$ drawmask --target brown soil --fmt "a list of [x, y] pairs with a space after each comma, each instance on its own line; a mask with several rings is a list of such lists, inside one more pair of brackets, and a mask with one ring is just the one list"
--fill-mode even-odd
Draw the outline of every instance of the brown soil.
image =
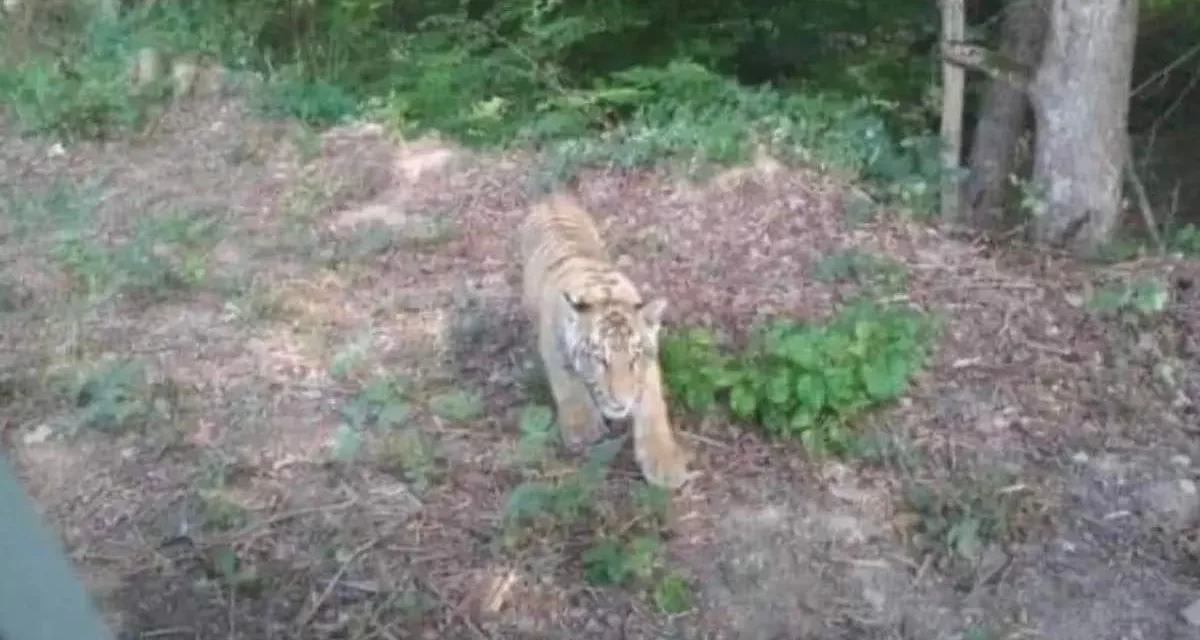
[[[1197, 405], [1200, 401], [1198, 262], [1147, 260], [1100, 269], [1024, 249], [970, 242], [892, 215], [852, 226], [842, 212], [846, 186], [820, 174], [763, 160], [696, 185], [665, 171], [592, 172], [579, 179], [579, 196], [597, 213], [615, 253], [640, 284], [669, 298], [669, 323], [704, 322], [739, 332], [764, 314], [826, 315], [856, 287], [813, 278], [814, 264], [834, 251], [855, 248], [905, 265], [908, 300], [946, 319], [932, 363], [904, 402], [875, 413], [861, 427], [892, 447], [870, 459], [818, 460], [725, 423], [678, 418], [701, 475], [673, 499], [665, 557], [696, 592], [691, 611], [667, 616], [641, 591], [588, 586], [569, 537], [512, 550], [498, 543], [503, 500], [520, 480], [513, 461], [517, 410], [527, 402], [528, 334], [517, 311], [509, 238], [531, 196], [532, 159], [475, 153], [433, 139], [401, 143], [369, 124], [341, 127], [315, 137], [296, 126], [257, 120], [236, 104], [213, 102], [171, 114], [153, 138], [60, 148], [1, 130], [5, 187], [21, 200], [65, 182], [95, 181], [101, 194], [91, 225], [109, 239], [126, 238], [140, 218], [166, 211], [202, 212], [223, 230], [199, 284], [158, 297], [128, 294], [80, 306], [77, 286], [46, 253], [52, 235], [20, 240], [8, 221], [0, 231], [5, 301], [0, 367], [9, 454], [116, 628], [127, 638], [509, 638], [1000, 639], [1106, 640], [1198, 637], [1180, 612], [1200, 596]], [[332, 462], [329, 446], [345, 403], [363, 382], [382, 372], [406, 376], [425, 396], [445, 389], [471, 389], [484, 399], [483, 417], [458, 422], [434, 416], [418, 401], [413, 426], [435, 452], [425, 483], [397, 471], [395, 441], [368, 438], [354, 464]], [[118, 432], [78, 427], [78, 409], [56, 381], [111, 354], [133, 358], [147, 369], [154, 410], [139, 428]], [[913, 484], [976, 495], [981, 516], [1005, 517], [1008, 534], [985, 541], [977, 563], [964, 567], [921, 533], [931, 513], [915, 513], [903, 496]], [[1167, 312], [1134, 330], [1097, 317], [1082, 304], [1091, 283], [1134, 274], [1162, 275], [1173, 289]], [[254, 588], [234, 589], [210, 568], [228, 550], [259, 576]], [[641, 483], [630, 455], [617, 460], [606, 490], [621, 497]], [[355, 367], [333, 373], [352, 351]]]

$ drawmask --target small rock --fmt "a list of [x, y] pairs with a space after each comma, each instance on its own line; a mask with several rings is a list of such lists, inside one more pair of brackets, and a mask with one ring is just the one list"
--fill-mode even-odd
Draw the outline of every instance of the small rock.
[[1192, 463], [1191, 459], [1188, 455], [1178, 454], [1171, 457], [1171, 463], [1175, 466], [1182, 468], [1189, 468]]
[[34, 428], [32, 431], [24, 435], [23, 440], [24, 444], [29, 445], [40, 444], [46, 442], [53, 434], [53, 429], [48, 425], [44, 423]]
[[1193, 520], [1200, 511], [1200, 495], [1194, 482], [1188, 479], [1173, 480], [1158, 482], [1147, 488], [1143, 494], [1146, 507], [1161, 516], [1169, 517], [1178, 524], [1184, 524]]
[[1196, 600], [1181, 611], [1181, 615], [1192, 627], [1200, 627], [1200, 600]]
[[878, 613], [884, 612], [887, 602], [887, 597], [882, 591], [877, 589], [868, 587], [863, 590], [863, 599]]
[[1125, 475], [1125, 466], [1116, 454], [1106, 453], [1094, 459], [1092, 467], [1098, 472], [1108, 476], [1113, 476], [1118, 486], [1124, 485], [1126, 481]]
[[1197, 495], [1197, 488], [1195, 483], [1192, 480], [1184, 478], [1186, 479], [1179, 479], [1177, 483], [1179, 490], [1188, 495]]
[[623, 626], [624, 620], [619, 614], [614, 613], [610, 613], [605, 616], [605, 623], [611, 628], [619, 629]]
[[605, 629], [605, 625], [596, 618], [590, 618], [585, 625], [584, 630], [591, 634], [595, 634], [602, 633]]
[[1086, 464], [1090, 460], [1090, 456], [1084, 452], [1080, 451], [1075, 453], [1072, 457], [1072, 461], [1077, 464]]

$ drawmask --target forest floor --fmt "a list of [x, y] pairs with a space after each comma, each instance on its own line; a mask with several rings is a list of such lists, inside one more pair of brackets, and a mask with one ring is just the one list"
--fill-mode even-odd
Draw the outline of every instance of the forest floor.
[[[1200, 262], [1146, 259], [1098, 268], [1026, 249], [962, 240], [895, 215], [854, 222], [844, 209], [850, 187], [833, 177], [763, 159], [695, 183], [664, 170], [586, 172], [577, 193], [597, 213], [613, 251], [640, 285], [669, 299], [668, 324], [702, 322], [739, 329], [764, 312], [823, 318], [862, 283], [813, 277], [821, 261], [856, 250], [901, 274], [906, 299], [945, 318], [932, 360], [904, 401], [874, 413], [859, 426], [876, 446], [848, 459], [819, 459], [720, 421], [676, 418], [701, 474], [667, 504], [654, 569], [682, 579], [667, 586], [604, 587], [585, 580], [589, 527], [629, 528], [641, 517], [622, 506], [642, 483], [628, 451], [618, 455], [600, 493], [602, 524], [514, 533], [503, 517], [507, 497], [526, 475], [518, 461], [518, 415], [531, 400], [529, 332], [517, 310], [510, 239], [529, 199], [530, 157], [480, 154], [430, 139], [402, 142], [367, 124], [317, 134], [285, 122], [256, 119], [236, 103], [202, 102], [172, 113], [151, 137], [62, 147], [0, 129], [5, 211], [0, 232], [0, 381], [6, 450], [122, 638], [538, 638], [969, 639], [1132, 640], [1200, 637], [1200, 500], [1194, 480], [1200, 469]], [[1136, 277], [1157, 277], [1171, 296], [1165, 310], [1137, 323], [1102, 318], [1086, 304], [1095, 283]], [[352, 430], [370, 418], [393, 425]]]

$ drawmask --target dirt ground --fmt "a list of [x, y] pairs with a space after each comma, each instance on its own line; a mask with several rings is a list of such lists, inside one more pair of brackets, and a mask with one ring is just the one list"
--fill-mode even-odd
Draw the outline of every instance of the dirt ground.
[[[512, 550], [498, 542], [503, 501], [520, 479], [512, 458], [532, 355], [516, 303], [510, 236], [532, 194], [530, 157], [482, 155], [432, 140], [402, 142], [367, 124], [312, 134], [293, 124], [256, 120], [236, 104], [209, 102], [173, 113], [152, 138], [60, 147], [3, 130], [0, 146], [5, 191], [0, 369], [6, 449], [122, 638], [614, 638], [1163, 640], [1200, 637], [1200, 528], [1198, 405], [1200, 401], [1200, 262], [1149, 259], [1100, 268], [1007, 246], [965, 240], [891, 215], [851, 224], [844, 212], [848, 186], [809, 170], [785, 167], [765, 159], [694, 184], [668, 171], [592, 172], [579, 179], [579, 195], [601, 218], [614, 252], [642, 287], [668, 297], [670, 324], [703, 322], [738, 332], [763, 314], [826, 315], [858, 285], [814, 278], [815, 265], [832, 253], [853, 248], [903, 264], [908, 300], [945, 318], [933, 360], [904, 402], [872, 414], [861, 427], [879, 445], [873, 455], [819, 460], [726, 423], [677, 418], [701, 475], [671, 500], [665, 556], [695, 592], [691, 610], [667, 616], [636, 590], [591, 587], [580, 575], [578, 550], [568, 538]], [[163, 295], [126, 293], [81, 304], [78, 281], [63, 274], [60, 229], [18, 232], [21, 210], [54, 214], [49, 192], [90, 188], [89, 230], [104, 242], [129, 238], [141, 219], [186, 211], [215, 223], [219, 236], [195, 256], [150, 243], [149, 254], [193, 277], [186, 286], [160, 282]], [[418, 478], [405, 445], [368, 437], [352, 465], [334, 459], [339, 421], [355, 390], [382, 372], [403, 375], [425, 400], [454, 389], [478, 394], [483, 410], [452, 420], [414, 400], [412, 424], [431, 453]], [[79, 416], [87, 400], [61, 383], [113, 356], [131, 358], [147, 373], [137, 429], [88, 428]], [[1159, 275], [1172, 295], [1166, 312], [1137, 328], [1099, 318], [1083, 304], [1093, 281]], [[618, 456], [606, 490], [622, 496], [641, 483], [630, 455]], [[1003, 534], [939, 538], [936, 521], [949, 528], [993, 521]], [[934, 494], [933, 507], [912, 506], [914, 486]], [[959, 558], [953, 551], [973, 540], [979, 548]]]

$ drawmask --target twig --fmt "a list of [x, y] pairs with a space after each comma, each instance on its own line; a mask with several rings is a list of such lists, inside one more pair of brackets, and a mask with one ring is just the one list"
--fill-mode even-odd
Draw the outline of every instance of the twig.
[[1154, 213], [1143, 182], [1137, 174], [1128, 138], [1126, 142], [1125, 161], [1126, 168], [1125, 172], [1128, 180], [1133, 187], [1144, 222], [1159, 254], [1165, 253], [1165, 246], [1160, 234]]
[[680, 430], [679, 433], [684, 437], [718, 447], [728, 449], [733, 447], [730, 444], [702, 435]]
[[375, 537], [354, 549], [350, 555], [341, 565], [333, 577], [310, 607], [299, 616], [293, 625], [298, 632], [304, 628], [328, 598], [341, 579], [352, 562], [379, 542], [379, 538]]
[[449, 601], [432, 582], [419, 575], [413, 575], [413, 580], [432, 594], [445, 607], [454, 615], [460, 619], [477, 637], [484, 640], [488, 640], [489, 636], [470, 619], [470, 617], [460, 611], [456, 606], [452, 605]]
[[1200, 68], [1197, 68], [1193, 73], [1187, 84], [1167, 107], [1155, 120], [1149, 129], [1146, 148], [1145, 157], [1149, 158], [1153, 152], [1153, 148], [1158, 136], [1159, 129], [1165, 123], [1184, 101], [1200, 82]]
[[227, 618], [228, 636], [229, 640], [236, 640], [237, 635], [236, 630], [236, 606], [237, 584], [230, 584], [228, 588], [229, 592], [227, 612]]
[[1190, 58], [1200, 52], [1200, 44], [1194, 46], [1159, 71], [1153, 74], [1134, 89], [1129, 96], [1135, 97], [1149, 85], [1159, 79], [1166, 75], [1184, 63]]
[[346, 509], [358, 502], [357, 498], [353, 498], [344, 502], [306, 507], [280, 513], [245, 527], [240, 530], [215, 538], [220, 542], [233, 542], [284, 521], [316, 513]]
[[190, 627], [170, 627], [142, 632], [138, 635], [140, 640], [148, 640], [158, 638], [188, 634], [195, 636], [195, 630]]
[[933, 558], [933, 554], [926, 554], [914, 575], [912, 582], [913, 587], [919, 585], [926, 572], [932, 563]]

